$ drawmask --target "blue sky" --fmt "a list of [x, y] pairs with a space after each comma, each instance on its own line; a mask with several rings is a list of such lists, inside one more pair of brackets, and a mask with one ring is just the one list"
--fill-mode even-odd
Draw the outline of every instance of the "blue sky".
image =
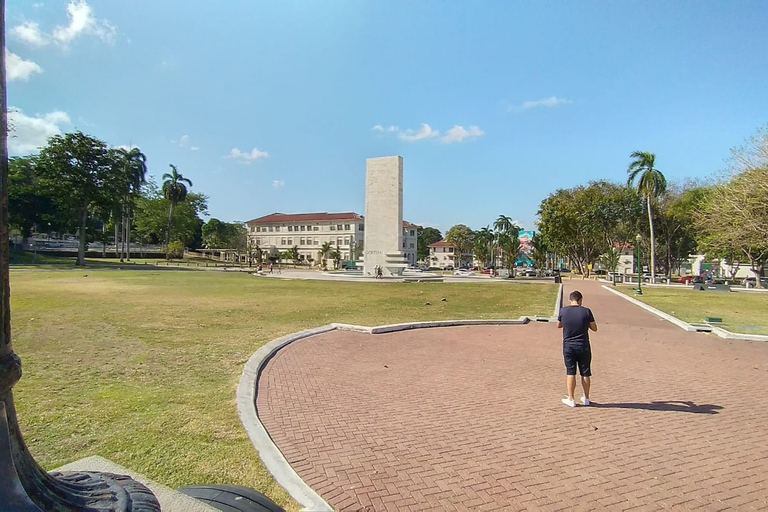
[[479, 230], [504, 213], [533, 229], [539, 203], [552, 191], [598, 179], [624, 181], [631, 151], [655, 151], [658, 166], [670, 180], [711, 176], [724, 168], [730, 152], [768, 122], [768, 5], [763, 1], [635, 2], [389, 1], [266, 2], [246, 1], [33, 1], [7, 0], [9, 103], [16, 132], [10, 142], [11, 153], [27, 155], [54, 133], [79, 129], [114, 145], [137, 145], [147, 154], [150, 173], [158, 179], [172, 163], [195, 184], [192, 190], [208, 194], [210, 215], [226, 221], [247, 220], [274, 212], [349, 211], [364, 213], [365, 158], [398, 154], [404, 156], [404, 217], [412, 222], [445, 230], [459, 222]]

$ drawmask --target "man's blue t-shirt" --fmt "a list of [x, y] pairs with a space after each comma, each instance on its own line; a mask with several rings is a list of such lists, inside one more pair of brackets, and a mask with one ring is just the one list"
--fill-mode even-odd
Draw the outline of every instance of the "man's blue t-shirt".
[[589, 336], [588, 331], [590, 323], [595, 321], [592, 313], [590, 309], [582, 306], [566, 306], [560, 310], [558, 321], [563, 323], [563, 343], [589, 346]]

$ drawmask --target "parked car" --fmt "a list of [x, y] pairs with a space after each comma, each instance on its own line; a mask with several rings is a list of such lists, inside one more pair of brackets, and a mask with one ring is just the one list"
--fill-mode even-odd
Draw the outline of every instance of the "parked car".
[[448, 265], [444, 267], [444, 270], [451, 271], [455, 270], [453, 265]]
[[572, 270], [563, 267], [559, 269], [559, 273], [570, 273], [571, 271]]
[[683, 276], [678, 279], [678, 282], [684, 284], [703, 284], [705, 279], [701, 276], [697, 276], [687, 275], [688, 276]]
[[[667, 277], [665, 276], [656, 275], [655, 278], [655, 283], [666, 283], [667, 281]], [[643, 281], [650, 282], [652, 277], [650, 273], [647, 273], [643, 274]]]
[[460, 270], [456, 270], [453, 274], [455, 276], [471, 276], [476, 275], [471, 271], [467, 269], [458, 269]]
[[536, 277], [537, 275], [536, 271], [532, 269], [527, 269], [529, 270], [525, 270], [520, 274], [526, 277]]

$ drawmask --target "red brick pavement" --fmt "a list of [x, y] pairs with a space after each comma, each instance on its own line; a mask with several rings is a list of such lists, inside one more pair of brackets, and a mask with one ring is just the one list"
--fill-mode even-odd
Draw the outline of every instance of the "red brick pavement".
[[643, 510], [668, 509], [741, 510], [768, 509], [768, 343], [723, 340], [710, 335], [685, 332], [587, 282], [566, 282], [566, 294], [577, 286], [585, 295], [585, 305], [593, 309], [600, 329], [593, 337], [593, 406], [570, 409], [560, 404], [564, 386], [560, 333], [552, 324], [425, 329], [373, 336], [354, 332], [332, 332], [295, 343], [280, 352], [268, 365], [259, 382], [258, 413], [272, 437], [299, 475], [335, 508], [342, 510]]

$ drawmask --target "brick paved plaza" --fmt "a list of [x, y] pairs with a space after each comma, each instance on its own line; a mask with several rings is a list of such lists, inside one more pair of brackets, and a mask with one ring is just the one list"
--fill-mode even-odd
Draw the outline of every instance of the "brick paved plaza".
[[585, 295], [584, 305], [593, 309], [600, 331], [593, 335], [593, 406], [570, 409], [559, 403], [565, 390], [560, 333], [554, 324], [426, 329], [379, 335], [335, 331], [294, 343], [275, 355], [260, 378], [257, 405], [261, 421], [296, 472], [331, 505], [341, 510], [545, 510], [768, 509], [768, 343], [722, 340], [711, 335], [687, 333], [588, 282], [566, 283], [565, 294], [578, 287]]

